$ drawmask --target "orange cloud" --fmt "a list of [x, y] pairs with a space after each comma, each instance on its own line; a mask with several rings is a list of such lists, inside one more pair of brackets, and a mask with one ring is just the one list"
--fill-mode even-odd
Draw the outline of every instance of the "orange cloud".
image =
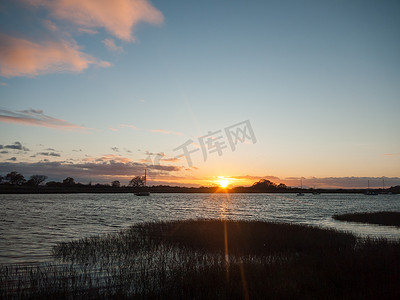
[[170, 134], [177, 135], [181, 136], [182, 134], [181, 132], [167, 131], [168, 130], [158, 129], [154, 129], [150, 131], [153, 132], [166, 134]]
[[180, 158], [177, 158], [173, 157], [171, 158], [159, 159], [166, 162], [179, 162], [180, 160]]
[[137, 127], [133, 125], [125, 124], [120, 124], [119, 127], [124, 128], [138, 129], [137, 128]]
[[52, 128], [56, 129], [73, 130], [88, 129], [87, 127], [76, 125], [68, 122], [62, 119], [57, 119], [43, 114], [43, 110], [36, 110], [32, 109], [21, 111], [9, 111], [4, 109], [0, 109], [0, 122], [18, 124], [32, 126], [38, 126]]
[[50, 10], [51, 14], [56, 18], [66, 20], [86, 28], [95, 28], [102, 27], [112, 34], [120, 39], [133, 42], [134, 38], [131, 33], [133, 28], [140, 22], [145, 22], [153, 24], [161, 24], [164, 20], [162, 13], [158, 10], [147, 0], [114, 0], [110, 1], [106, 0], [101, 1], [97, 0], [26, 0], [31, 4], [35, 6], [43, 6]]
[[0, 34], [0, 75], [5, 77], [26, 76], [34, 76], [42, 74], [58, 72], [80, 72], [88, 68], [91, 63], [102, 67], [109, 67], [110, 63], [98, 60], [87, 54], [80, 51], [78, 45], [72, 41], [60, 40], [48, 41], [37, 43], [23, 39]]

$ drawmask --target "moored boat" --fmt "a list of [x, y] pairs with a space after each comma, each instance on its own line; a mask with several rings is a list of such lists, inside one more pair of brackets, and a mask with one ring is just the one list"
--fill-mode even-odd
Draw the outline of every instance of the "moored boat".
[[135, 192], [135, 196], [150, 196], [150, 192], [147, 190], [146, 189], [146, 183], [147, 171], [145, 168], [144, 182], [144, 186], [143, 184], [142, 190], [136, 193]]

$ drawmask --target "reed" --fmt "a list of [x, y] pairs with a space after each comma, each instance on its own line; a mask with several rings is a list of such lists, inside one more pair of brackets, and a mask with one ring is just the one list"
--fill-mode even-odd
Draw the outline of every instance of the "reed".
[[301, 225], [273, 223], [257, 221], [198, 220], [188, 220], [139, 224], [117, 233], [61, 243], [54, 247], [53, 254], [56, 260], [54, 264], [35, 266], [1, 266], [1, 298], [101, 298], [166, 299], [251, 299], [314, 298], [334, 299], [373, 298], [398, 299], [400, 295], [400, 242], [381, 239], [358, 239], [353, 234]]

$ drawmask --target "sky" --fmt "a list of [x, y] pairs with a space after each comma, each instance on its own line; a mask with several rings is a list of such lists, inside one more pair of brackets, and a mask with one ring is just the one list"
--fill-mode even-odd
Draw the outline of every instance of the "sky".
[[301, 177], [306, 187], [355, 187], [382, 186], [384, 177], [387, 186], [400, 184], [400, 53], [400, 1], [330, 0], [268, 1], [210, 0], [197, 1], [179, 0], [170, 1], [124, 0], [103, 1], [89, 0], [4, 0], [0, 5], [0, 175], [16, 170], [26, 176], [41, 174], [58, 181], [70, 176], [83, 183], [108, 183], [118, 179], [123, 184], [148, 169], [148, 183], [193, 186], [209, 186], [226, 177], [232, 186], [252, 184], [262, 178], [299, 187]]

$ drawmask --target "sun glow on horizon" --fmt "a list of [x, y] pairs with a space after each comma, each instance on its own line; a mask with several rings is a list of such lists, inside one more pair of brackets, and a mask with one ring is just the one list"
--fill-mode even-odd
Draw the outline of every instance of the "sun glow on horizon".
[[219, 180], [217, 182], [220, 187], [225, 188], [232, 182], [227, 178], [223, 177], [219, 177]]

